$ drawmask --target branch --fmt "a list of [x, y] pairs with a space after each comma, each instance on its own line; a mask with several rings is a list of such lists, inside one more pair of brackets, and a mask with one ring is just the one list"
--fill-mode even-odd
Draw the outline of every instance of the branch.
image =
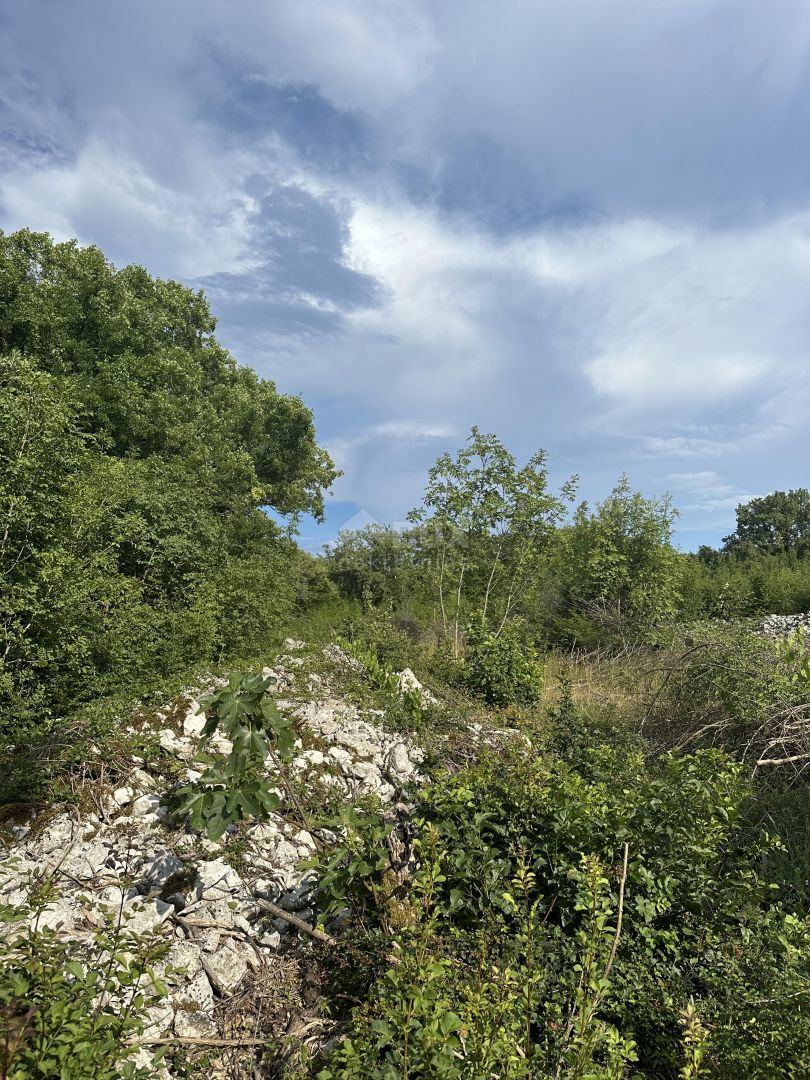
[[254, 902], [262, 910], [272, 914], [276, 917], [286, 921], [295, 928], [322, 942], [332, 945], [336, 944], [336, 939], [329, 935], [312, 927], [306, 922], [289, 912], [269, 901], [254, 898]]
[[625, 888], [628, 872], [629, 844], [625, 841], [624, 848], [622, 873], [620, 881], [617, 924], [611, 951], [603, 973], [603, 978], [607, 978], [613, 965], [620, 938], [622, 926]]
[[806, 760], [810, 759], [810, 753], [804, 753], [780, 758], [762, 758], [756, 761], [756, 766], [777, 766], [802, 760]]

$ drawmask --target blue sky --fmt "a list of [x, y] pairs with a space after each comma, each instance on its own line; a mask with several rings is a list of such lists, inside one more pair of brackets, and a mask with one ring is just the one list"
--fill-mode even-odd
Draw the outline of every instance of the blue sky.
[[810, 455], [810, 7], [805, 0], [565, 0], [441, 0], [184, 0], [113, 5], [107, 0], [5, 0], [0, 11], [0, 228], [29, 227], [99, 245], [117, 264], [135, 262], [208, 291], [224, 344], [287, 392], [300, 393], [315, 412], [319, 435], [345, 473], [335, 486], [325, 530], [304, 524], [303, 542], [315, 547], [358, 511], [380, 521], [400, 521], [420, 497], [426, 469], [443, 450], [459, 447], [472, 423], [497, 433], [521, 458], [544, 446], [555, 482], [580, 472], [582, 497], [600, 499], [623, 471], [646, 494], [670, 492], [681, 511], [678, 540], [687, 549], [732, 531], [736, 503], [778, 488], [808, 486]]

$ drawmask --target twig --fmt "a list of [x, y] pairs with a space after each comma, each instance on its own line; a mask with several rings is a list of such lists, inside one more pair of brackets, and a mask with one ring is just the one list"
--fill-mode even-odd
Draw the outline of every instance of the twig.
[[810, 759], [810, 753], [805, 753], [779, 758], [763, 758], [756, 761], [756, 766], [777, 766], [794, 762], [801, 760], [806, 760]]
[[607, 978], [612, 967], [614, 961], [620, 938], [622, 926], [625, 888], [628, 872], [629, 844], [625, 841], [624, 848], [622, 874], [620, 881], [619, 892], [619, 898], [617, 918], [617, 924], [610, 954], [603, 973], [603, 978]]
[[295, 928], [322, 942], [332, 945], [336, 944], [336, 938], [312, 927], [303, 920], [273, 903], [262, 899], [255, 899], [254, 901], [260, 909], [274, 915], [276, 917], [286, 921]]

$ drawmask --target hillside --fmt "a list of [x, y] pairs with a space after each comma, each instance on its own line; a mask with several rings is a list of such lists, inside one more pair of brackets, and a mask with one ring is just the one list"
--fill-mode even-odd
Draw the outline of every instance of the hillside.
[[684, 555], [672, 543], [676, 512], [668, 497], [645, 497], [622, 476], [601, 503], [578, 502], [576, 476], [553, 490], [545, 451], [520, 461], [497, 437], [474, 428], [459, 452], [439, 457], [404, 531], [377, 526], [342, 535], [319, 559], [294, 543], [300, 514], [320, 515], [336, 469], [317, 441], [311, 412], [221, 348], [205, 297], [132, 266], [118, 271], [97, 250], [23, 231], [0, 239], [0, 626], [0, 1080], [224, 1077], [287, 1080], [552, 1080], [805, 1077], [810, 1071], [810, 615], [810, 571], [805, 488], [742, 504], [723, 548]]

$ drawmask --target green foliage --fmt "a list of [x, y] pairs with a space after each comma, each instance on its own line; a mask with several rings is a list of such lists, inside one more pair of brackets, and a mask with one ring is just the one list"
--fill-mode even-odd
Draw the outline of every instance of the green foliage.
[[460, 449], [454, 458], [445, 453], [430, 470], [422, 506], [408, 516], [421, 530], [422, 541], [428, 556], [445, 637], [452, 639], [454, 657], [460, 655], [460, 629], [465, 616], [477, 609], [498, 624], [498, 634], [529, 589], [539, 569], [552, 531], [565, 515], [565, 501], [573, 498], [576, 478], [564, 484], [559, 497], [549, 493], [545, 452], [539, 451], [521, 468], [495, 435], [485, 434], [473, 427], [466, 446]]
[[62, 940], [62, 936], [40, 923], [45, 907], [58, 896], [48, 883], [37, 886], [26, 904], [0, 909], [0, 923], [6, 923], [0, 942], [0, 1075], [9, 1080], [84, 1080], [90, 1076], [99, 1080], [148, 1080], [153, 1071], [136, 1067], [131, 1058], [136, 1048], [129, 1044], [143, 1031], [144, 1008], [168, 992], [156, 977], [153, 968], [166, 946], [136, 939], [115, 914], [84, 943]]
[[426, 709], [421, 693], [417, 690], [401, 687], [397, 673], [379, 659], [377, 652], [373, 647], [338, 636], [336, 643], [346, 654], [354, 660], [362, 677], [374, 691], [380, 695], [388, 708], [394, 713], [402, 711], [411, 723], [418, 727], [425, 717]]
[[468, 626], [464, 660], [467, 684], [473, 693], [490, 705], [501, 706], [530, 704], [537, 700], [543, 683], [542, 670], [530, 646], [520, 640], [515, 624], [506, 624], [499, 636], [492, 632], [481, 617]]
[[740, 625], [697, 625], [660, 634], [661, 648], [651, 672], [650, 699], [646, 707], [643, 724], [647, 739], [658, 748], [683, 748], [704, 745], [722, 746], [731, 754], [752, 762], [763, 756], [770, 758], [791, 755], [788, 747], [802, 744], [803, 726], [790, 727], [807, 708], [806, 655], [793, 641], [779, 646]]
[[680, 557], [680, 617], [686, 620], [713, 619], [731, 620], [761, 614], [794, 614], [810, 610], [810, 559], [799, 556], [796, 550], [770, 554], [752, 552], [741, 558], [735, 554], [685, 555]]
[[218, 730], [232, 743], [232, 749], [224, 763], [211, 765], [198, 780], [179, 789], [176, 795], [179, 801], [176, 811], [178, 817], [189, 815], [192, 827], [207, 834], [210, 840], [218, 840], [230, 825], [245, 818], [259, 818], [274, 812], [280, 805], [280, 796], [268, 786], [265, 774], [265, 761], [269, 755], [281, 773], [283, 764], [293, 757], [295, 737], [290, 724], [267, 695], [268, 688], [275, 682], [274, 678], [234, 673], [229, 678], [227, 685], [200, 702], [208, 714], [201, 738], [203, 743]]
[[259, 651], [276, 640], [301, 593], [297, 578], [306, 558], [262, 509], [268, 505], [294, 522], [301, 512], [323, 513], [322, 491], [336, 473], [315, 442], [312, 416], [298, 399], [280, 395], [273, 385], [238, 365], [214, 338], [215, 323], [202, 294], [150, 276], [138, 266], [116, 271], [97, 249], [54, 243], [46, 236], [23, 231], [0, 239], [0, 506], [0, 741], [20, 745], [45, 733], [53, 718], [63, 718], [80, 704], [125, 688], [147, 690], [181, 668]]
[[806, 487], [786, 492], [778, 491], [738, 506], [736, 510], [737, 527], [734, 533], [724, 538], [724, 551], [743, 556], [759, 552], [772, 554], [794, 550], [801, 554], [810, 552], [810, 492]]
[[670, 542], [675, 515], [668, 498], [648, 499], [631, 489], [627, 477], [622, 477], [608, 498], [592, 512], [585, 503], [577, 509], [573, 523], [559, 533], [551, 576], [556, 592], [557, 615], [552, 620], [552, 628], [558, 638], [579, 640], [592, 634], [590, 627], [596, 626], [603, 636], [619, 633], [625, 628], [646, 630], [650, 624], [671, 618], [678, 608], [678, 556]]
[[343, 596], [357, 600], [368, 599], [376, 606], [390, 603], [398, 607], [409, 600], [419, 578], [417, 532], [402, 533], [390, 527], [374, 524], [359, 530], [341, 532], [336, 542], [328, 547], [329, 573]]
[[[318, 1074], [321, 1080], [409, 1077], [482, 1078], [670, 1076], [801, 1076], [807, 1067], [810, 1023], [804, 995], [810, 991], [810, 924], [777, 906], [769, 883], [758, 874], [771, 842], [751, 832], [745, 812], [748, 790], [740, 768], [715, 750], [646, 762], [640, 754], [592, 744], [575, 764], [518, 751], [508, 757], [493, 755], [416, 793], [411, 873], [394, 872], [390, 823], [368, 812], [344, 821], [345, 846], [330, 854], [325, 889], [331, 911], [348, 901], [369, 934], [386, 937], [392, 962], [354, 1012], [351, 1032]], [[571, 704], [554, 718], [570, 720]]]

